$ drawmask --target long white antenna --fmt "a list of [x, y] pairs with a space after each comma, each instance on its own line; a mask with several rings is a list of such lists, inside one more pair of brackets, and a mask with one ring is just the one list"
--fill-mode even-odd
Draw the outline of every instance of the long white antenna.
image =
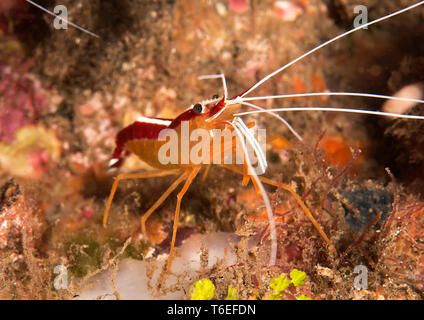
[[288, 108], [280, 108], [263, 110], [259, 110], [236, 113], [234, 116], [241, 116], [245, 115], [262, 113], [266, 113], [266, 111], [278, 112], [301, 111], [317, 111], [338, 112], [351, 113], [373, 115], [398, 118], [411, 119], [424, 120], [424, 116], [414, 115], [409, 115], [394, 113], [385, 112], [377, 111], [364, 110], [349, 108], [341, 108], [319, 107], [292, 107]]
[[99, 38], [101, 37], [90, 31], [79, 26], [64, 18], [45, 8], [31, 0], [25, 0], [29, 3], [47, 13], [55, 17], [72, 26], [83, 32], [84, 32], [94, 37]]
[[296, 137], [299, 141], [303, 141], [303, 139], [289, 123], [283, 118], [277, 114], [269, 110], [248, 102], [243, 102], [243, 100], [241, 100], [240, 104], [247, 106], [248, 106], [257, 110], [263, 110], [264, 112], [269, 114], [273, 116], [282, 122]]
[[353, 29], [339, 35], [329, 40], [309, 51], [297, 58], [275, 71], [271, 73], [262, 79], [245, 92], [245, 93], [240, 96], [243, 97], [271, 78], [286, 69], [300, 60], [315, 52], [320, 49], [348, 35], [361, 29], [390, 18], [403, 13], [407, 11], [411, 10], [423, 4], [424, 4], [424, 1], [420, 1], [420, 2], [390, 14], [357, 27]]
[[424, 103], [424, 100], [417, 99], [404, 97], [399, 97], [383, 95], [375, 94], [364, 93], [348, 92], [314, 92], [312, 93], [290, 94], [278, 95], [250, 97], [237, 98], [233, 100], [247, 101], [266, 100], [274, 99], [295, 98], [302, 97], [325, 96], [339, 96], [362, 97], [366, 97], [371, 98], [384, 99], [398, 101], [412, 102], [419, 103]]

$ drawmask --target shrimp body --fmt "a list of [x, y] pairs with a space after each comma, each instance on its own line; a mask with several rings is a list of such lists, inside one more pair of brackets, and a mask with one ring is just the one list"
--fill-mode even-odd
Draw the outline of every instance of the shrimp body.
[[175, 169], [173, 165], [164, 165], [160, 163], [157, 155], [164, 142], [158, 140], [159, 134], [162, 130], [167, 129], [172, 120], [165, 119], [151, 118], [146, 118], [142, 118], [135, 121], [135, 122], [119, 131], [116, 138], [116, 147], [113, 154], [113, 157], [109, 164], [113, 168], [117, 168], [121, 166], [125, 158], [129, 153], [133, 153], [146, 163], [155, 168], [160, 169]]
[[[193, 167], [199, 165], [198, 163], [193, 163], [191, 158], [188, 156], [188, 164], [183, 161], [183, 151], [190, 153], [197, 141], [186, 140], [180, 139], [185, 129], [188, 133], [198, 129], [203, 129], [209, 132], [209, 138], [210, 150], [213, 150], [213, 135], [210, 130], [217, 129], [224, 129], [229, 126], [222, 123], [225, 121], [229, 121], [233, 120], [234, 114], [239, 108], [239, 104], [227, 104], [224, 97], [222, 99], [212, 103], [204, 102], [193, 105], [188, 108], [174, 119], [153, 118], [141, 117], [131, 124], [119, 131], [116, 138], [116, 147], [114, 151], [113, 156], [109, 164], [111, 168], [117, 168], [121, 166], [126, 156], [131, 153], [135, 154], [143, 161], [154, 168], [164, 170]], [[161, 163], [159, 154], [160, 150], [168, 142], [160, 137], [161, 132], [168, 129], [174, 131], [180, 143], [178, 152], [179, 158], [177, 163]], [[212, 163], [213, 157], [213, 152], [210, 152], [210, 162], [206, 163]], [[230, 147], [235, 150], [235, 139]], [[231, 111], [221, 112], [228, 107]], [[218, 152], [224, 150], [215, 150]]]

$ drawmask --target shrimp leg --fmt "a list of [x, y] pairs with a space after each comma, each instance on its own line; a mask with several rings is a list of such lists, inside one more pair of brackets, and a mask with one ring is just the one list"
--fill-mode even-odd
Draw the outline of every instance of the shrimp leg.
[[187, 191], [192, 182], [197, 175], [201, 168], [199, 165], [198, 167], [194, 167], [190, 172], [186, 181], [182, 189], [177, 196], [177, 203], [174, 217], [173, 232], [172, 236], [171, 247], [169, 255], [167, 269], [167, 273], [169, 274], [171, 266], [174, 249], [176, 237], [176, 233], [178, 228], [178, 224], [180, 211], [181, 201], [183, 197]]
[[110, 193], [106, 206], [103, 218], [103, 226], [106, 226], [112, 202], [120, 180], [127, 180], [142, 179], [156, 177], [161, 177], [170, 175], [174, 175], [181, 172], [180, 168], [175, 170], [160, 170], [148, 172], [128, 173], [124, 173], [120, 174], [116, 177], [112, 187]]
[[[277, 182], [270, 179], [264, 177], [258, 176], [261, 181], [269, 185], [277, 187], [280, 185], [281, 188], [289, 192], [293, 196], [300, 207], [301, 207], [305, 214], [328, 245], [331, 251], [336, 255], [337, 251], [329, 239], [313, 216], [311, 212], [296, 192], [292, 189], [290, 185], [286, 184], [280, 184]], [[243, 175], [243, 171], [239, 169], [233, 165], [220, 165], [229, 170]]]

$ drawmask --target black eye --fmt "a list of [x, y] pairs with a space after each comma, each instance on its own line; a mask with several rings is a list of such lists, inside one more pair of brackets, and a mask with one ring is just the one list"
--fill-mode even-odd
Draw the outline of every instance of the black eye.
[[202, 113], [203, 109], [202, 105], [199, 103], [195, 104], [193, 107], [193, 111], [198, 114]]
[[212, 99], [214, 99], [214, 100], [219, 98], [219, 95], [215, 94], [216, 95], [213, 95]]

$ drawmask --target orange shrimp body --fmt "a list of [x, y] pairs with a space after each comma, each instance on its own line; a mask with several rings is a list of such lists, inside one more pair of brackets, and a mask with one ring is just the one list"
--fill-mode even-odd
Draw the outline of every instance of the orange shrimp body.
[[[113, 169], [120, 166], [125, 158], [129, 153], [133, 153], [146, 163], [154, 168], [165, 170], [192, 167], [199, 164], [193, 163], [189, 156], [187, 161], [183, 161], [184, 152], [190, 153], [193, 147], [197, 142], [189, 139], [186, 141], [181, 139], [184, 128], [188, 133], [198, 129], [204, 129], [208, 131], [218, 128], [225, 128], [223, 121], [232, 120], [234, 113], [239, 109], [240, 105], [236, 104], [226, 104], [224, 98], [215, 103], [199, 103], [190, 107], [174, 119], [150, 118], [142, 117], [138, 118], [135, 122], [121, 130], [118, 134], [116, 140], [116, 147], [110, 165]], [[178, 161], [175, 163], [163, 163], [160, 159], [159, 154], [160, 150], [167, 143], [166, 139], [160, 139], [160, 133], [167, 129], [173, 130], [178, 138], [179, 143]], [[210, 150], [213, 150], [212, 135], [210, 135]], [[208, 163], [212, 163], [213, 152], [211, 152], [211, 157]]]

